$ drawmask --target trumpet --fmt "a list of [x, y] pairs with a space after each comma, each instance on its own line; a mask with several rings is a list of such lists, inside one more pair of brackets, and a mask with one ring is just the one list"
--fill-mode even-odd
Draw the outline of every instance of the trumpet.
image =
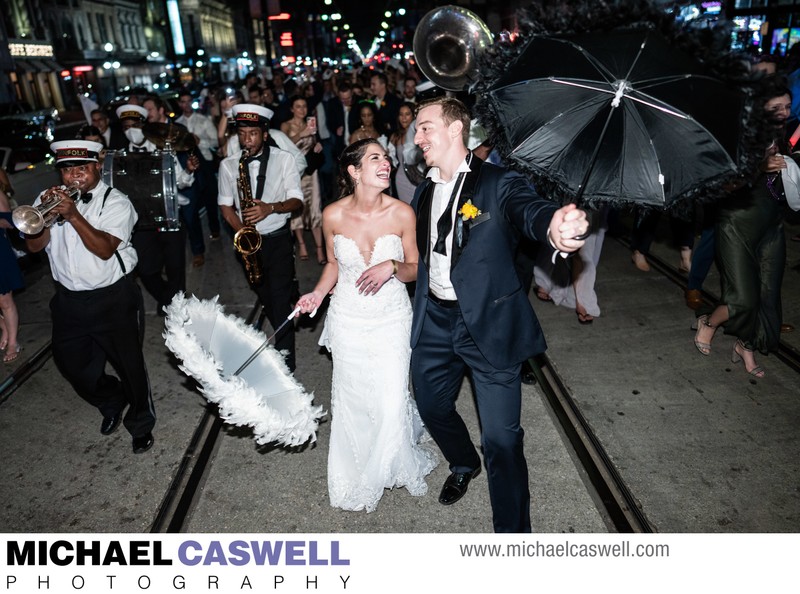
[[58, 221], [60, 215], [52, 210], [64, 200], [55, 190], [67, 190], [69, 199], [76, 200], [81, 196], [81, 190], [74, 186], [70, 188], [62, 185], [51, 188], [45, 191], [38, 206], [23, 205], [14, 209], [12, 213], [13, 225], [26, 235], [35, 235], [39, 233], [45, 228], [49, 228]]

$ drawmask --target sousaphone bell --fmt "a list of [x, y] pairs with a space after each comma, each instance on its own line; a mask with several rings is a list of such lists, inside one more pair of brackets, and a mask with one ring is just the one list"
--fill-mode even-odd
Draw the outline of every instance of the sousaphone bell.
[[475, 80], [478, 68], [477, 57], [484, 49], [493, 43], [493, 37], [487, 25], [474, 13], [468, 9], [452, 5], [448, 5], [429, 11], [421, 20], [416, 30], [413, 40], [413, 49], [417, 65], [425, 76], [441, 88], [451, 91], [462, 91]]

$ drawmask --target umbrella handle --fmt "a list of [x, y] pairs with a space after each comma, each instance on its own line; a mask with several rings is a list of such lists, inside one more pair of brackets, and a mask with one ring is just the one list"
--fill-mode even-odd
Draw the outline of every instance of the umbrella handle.
[[[300, 307], [296, 307], [284, 321], [258, 348], [232, 375], [237, 376], [256, 359], [258, 355], [266, 349], [272, 339], [300, 312]], [[311, 319], [317, 314], [317, 307], [310, 314]]]
[[587, 210], [585, 210], [588, 224], [586, 232], [580, 235], [572, 238], [576, 240], [582, 241], [588, 238], [592, 234], [596, 217], [594, 212]]

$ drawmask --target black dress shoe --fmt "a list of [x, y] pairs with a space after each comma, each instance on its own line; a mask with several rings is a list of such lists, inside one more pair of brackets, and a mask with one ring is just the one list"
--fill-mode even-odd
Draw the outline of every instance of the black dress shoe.
[[445, 482], [439, 497], [439, 502], [444, 505], [450, 505], [455, 503], [463, 497], [467, 491], [470, 481], [481, 473], [480, 467], [473, 471], [464, 473], [451, 473]]
[[536, 384], [536, 377], [532, 369], [527, 360], [522, 363], [521, 370], [521, 379], [522, 383], [528, 385], [532, 385]]
[[147, 434], [138, 437], [134, 437], [132, 443], [133, 447], [133, 451], [135, 454], [147, 452], [154, 444], [154, 439], [152, 433], [148, 432]]
[[110, 417], [103, 418], [100, 429], [101, 434], [105, 435], [109, 435], [113, 433], [118, 427], [121, 421], [122, 417], [122, 413], [118, 413]]

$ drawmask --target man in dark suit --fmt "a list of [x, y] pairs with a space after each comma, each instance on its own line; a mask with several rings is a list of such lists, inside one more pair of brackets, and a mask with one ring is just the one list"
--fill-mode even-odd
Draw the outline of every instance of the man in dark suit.
[[334, 141], [333, 146], [334, 155], [337, 159], [349, 142], [349, 136], [358, 126], [358, 110], [353, 109], [354, 103], [353, 91], [348, 83], [343, 83], [338, 87], [337, 97], [330, 99], [326, 108], [326, 122], [331, 135]]
[[121, 128], [118, 124], [112, 125], [110, 123], [109, 117], [102, 109], [96, 109], [91, 111], [91, 122], [100, 132], [104, 139], [107, 150], [116, 150], [125, 149], [128, 145], [128, 141]]
[[585, 213], [571, 204], [562, 208], [538, 195], [521, 175], [483, 162], [467, 149], [470, 116], [466, 106], [455, 98], [441, 97], [422, 103], [417, 113], [415, 141], [431, 169], [426, 180], [418, 186], [413, 205], [417, 213], [417, 239], [420, 255], [411, 334], [413, 388], [421, 417], [448, 461], [451, 472], [440, 494], [440, 504], [453, 504], [465, 494], [470, 481], [480, 472], [481, 460], [455, 404], [466, 369], [470, 369], [482, 431], [481, 441], [487, 469], [495, 532], [531, 532], [527, 463], [523, 451], [523, 430], [520, 425], [521, 397], [520, 362], [546, 349], [543, 334], [513, 265], [520, 233], [565, 254], [579, 249], [584, 241], [576, 239], [588, 229]]
[[397, 119], [402, 101], [396, 94], [389, 89], [387, 76], [380, 72], [374, 72], [370, 78], [370, 88], [379, 116], [379, 121], [375, 125], [376, 129], [385, 134], [388, 138], [397, 128]]

